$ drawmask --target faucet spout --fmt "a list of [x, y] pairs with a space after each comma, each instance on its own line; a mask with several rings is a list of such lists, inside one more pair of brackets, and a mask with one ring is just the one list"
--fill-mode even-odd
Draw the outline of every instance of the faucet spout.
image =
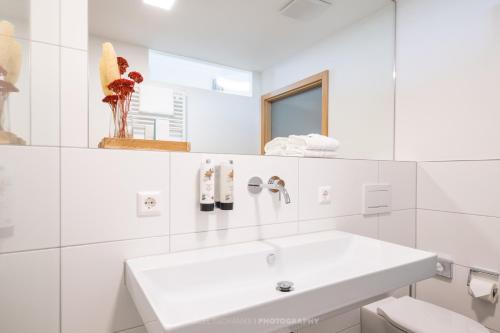
[[279, 193], [279, 199], [281, 202], [281, 196], [285, 197], [284, 198], [285, 204], [290, 204], [291, 202], [290, 196], [285, 186], [285, 181], [277, 176], [272, 176], [267, 183], [263, 183], [261, 178], [257, 177], [253, 177], [249, 180], [248, 185], [248, 191], [253, 194], [257, 194], [261, 192], [265, 188], [274, 193]]
[[276, 176], [275, 176], [270, 179], [269, 180], [267, 186], [272, 192], [279, 192], [280, 197], [279, 197], [281, 201], [281, 196], [283, 195], [285, 202], [285, 204], [290, 204], [291, 200], [288, 192], [285, 186], [285, 182], [280, 178]]
[[291, 202], [291, 200], [288, 192], [284, 186], [279, 188], [281, 194], [284, 196], [285, 204], [290, 204]]

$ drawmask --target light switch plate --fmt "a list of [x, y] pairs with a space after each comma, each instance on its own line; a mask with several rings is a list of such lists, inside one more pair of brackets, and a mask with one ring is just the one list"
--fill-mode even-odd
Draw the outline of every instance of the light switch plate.
[[155, 216], [161, 216], [162, 212], [161, 205], [161, 192], [157, 191], [153, 192], [141, 192], [137, 193], [137, 213], [138, 217]]
[[391, 211], [392, 203], [392, 188], [390, 184], [363, 184], [363, 214], [366, 215], [383, 213], [387, 213]]
[[318, 203], [321, 204], [330, 204], [331, 202], [331, 186], [320, 186], [318, 189]]

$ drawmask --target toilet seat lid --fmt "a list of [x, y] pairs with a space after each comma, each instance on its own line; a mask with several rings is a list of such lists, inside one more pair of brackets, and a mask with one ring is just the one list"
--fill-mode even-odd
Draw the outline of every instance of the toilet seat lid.
[[382, 316], [393, 325], [405, 332], [412, 333], [435, 333], [442, 332], [465, 333], [490, 333], [484, 326], [469, 318], [441, 307], [405, 296], [392, 302], [387, 302], [380, 305], [377, 310], [377, 313]]

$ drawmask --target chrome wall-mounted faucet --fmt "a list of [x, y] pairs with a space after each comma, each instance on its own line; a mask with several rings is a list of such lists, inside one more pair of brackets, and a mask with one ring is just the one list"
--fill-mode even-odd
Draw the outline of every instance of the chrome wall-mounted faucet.
[[267, 183], [263, 183], [262, 179], [259, 177], [252, 177], [249, 181], [248, 185], [248, 189], [250, 193], [257, 194], [261, 192], [263, 188], [267, 188], [270, 191], [274, 193], [279, 193], [279, 199], [281, 202], [281, 196], [283, 195], [286, 204], [290, 204], [291, 200], [288, 192], [286, 189], [284, 180], [277, 176], [274, 176], [269, 179]]

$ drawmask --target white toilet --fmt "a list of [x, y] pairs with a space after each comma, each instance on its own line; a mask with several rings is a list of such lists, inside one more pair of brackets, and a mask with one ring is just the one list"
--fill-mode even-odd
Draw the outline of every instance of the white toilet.
[[391, 297], [370, 304], [361, 308], [361, 321], [362, 333], [400, 333], [404, 332], [411, 333], [491, 333], [484, 326], [469, 318], [454, 312], [435, 305], [406, 296], [398, 299]]

